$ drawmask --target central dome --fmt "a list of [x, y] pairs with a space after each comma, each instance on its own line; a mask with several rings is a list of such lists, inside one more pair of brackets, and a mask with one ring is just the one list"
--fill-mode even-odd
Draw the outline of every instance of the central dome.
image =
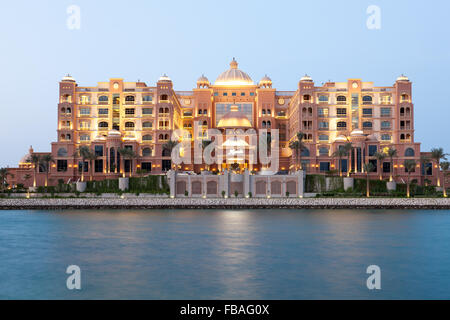
[[233, 105], [230, 107], [230, 111], [221, 118], [217, 126], [218, 128], [223, 129], [238, 129], [251, 128], [252, 126], [248, 118], [243, 113], [238, 110], [238, 106], [237, 105]]
[[238, 69], [238, 65], [237, 61], [233, 58], [232, 62], [230, 63], [230, 67], [231, 68], [219, 75], [214, 84], [220, 86], [241, 86], [254, 85], [253, 81], [248, 74]]

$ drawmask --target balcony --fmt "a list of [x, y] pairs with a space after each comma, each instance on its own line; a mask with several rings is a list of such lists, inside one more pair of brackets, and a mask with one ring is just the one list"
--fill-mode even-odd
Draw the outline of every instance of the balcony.
[[400, 117], [409, 118], [411, 117], [411, 113], [400, 113]]
[[170, 114], [168, 113], [159, 113], [158, 115], [161, 117], [169, 117]]
[[125, 101], [125, 103], [123, 104], [128, 105], [134, 105], [135, 103], [135, 101]]
[[108, 105], [109, 103], [109, 101], [98, 101], [98, 104], [101, 105]]
[[411, 126], [405, 125], [407, 126], [400, 126], [400, 130], [411, 130]]
[[346, 131], [347, 129], [347, 127], [337, 127], [336, 130], [339, 131]]
[[383, 131], [387, 131], [391, 130], [391, 127], [381, 127], [382, 132]]

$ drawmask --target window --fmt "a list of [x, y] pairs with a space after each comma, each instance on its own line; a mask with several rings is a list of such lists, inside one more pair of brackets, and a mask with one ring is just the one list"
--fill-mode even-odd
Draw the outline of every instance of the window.
[[307, 95], [303, 95], [303, 99], [305, 102], [309, 102], [311, 100], [311, 96], [306, 94]]
[[232, 96], [236, 96], [236, 92], [232, 92]]
[[339, 102], [343, 103], [341, 102], [346, 102], [346, 97], [344, 96], [337, 96], [337, 100], [338, 104]]
[[80, 108], [80, 115], [90, 115], [90, 108]]
[[387, 134], [383, 134], [381, 137], [381, 140], [386, 141], [390, 141], [391, 139], [391, 135]]
[[228, 94], [229, 93], [225, 92], [224, 91], [223, 96], [228, 96]]
[[326, 147], [319, 147], [319, 155], [328, 155], [329, 153], [329, 149]]
[[90, 135], [81, 135], [80, 137], [80, 141], [90, 141]]
[[143, 115], [152, 115], [153, 109], [154, 108], [143, 108], [142, 111]]
[[57, 152], [57, 156], [60, 157], [66, 157], [67, 155], [67, 149], [65, 148], [59, 148]]
[[340, 121], [341, 122], [337, 122], [337, 128], [346, 128], [346, 122]]
[[391, 114], [391, 108], [381, 108], [381, 116], [384, 117], [389, 117]]
[[91, 129], [90, 128], [90, 121], [81, 121], [80, 124], [80, 129], [85, 130]]
[[135, 109], [133, 108], [126, 108], [125, 110], [125, 114], [128, 115], [134, 115], [135, 113]]
[[142, 162], [141, 165], [141, 169], [146, 172], [151, 172], [152, 168], [152, 163], [150, 162]]
[[135, 101], [135, 97], [131, 95], [127, 96], [125, 98], [126, 103], [127, 102], [133, 102]]
[[99, 157], [102, 157], [103, 155], [103, 150], [104, 150], [103, 146], [99, 145], [96, 145], [94, 148], [95, 155]]
[[377, 146], [375, 145], [369, 145], [368, 150], [369, 156], [374, 156], [377, 151]]
[[322, 141], [328, 141], [329, 139], [328, 135], [319, 135], [319, 140]]
[[152, 152], [152, 149], [147, 147], [146, 149], [145, 147], [142, 151], [142, 155], [143, 157], [147, 157], [151, 156]]
[[245, 96], [245, 92], [241, 92], [241, 96]]
[[214, 92], [214, 96], [218, 96], [218, 92]]
[[329, 125], [328, 122], [319, 122], [319, 129], [328, 129]]
[[98, 110], [98, 114], [99, 116], [104, 115], [108, 115], [109, 113], [109, 109], [107, 108], [99, 108]]
[[371, 104], [372, 102], [372, 97], [370, 96], [363, 96], [362, 100], [363, 102], [363, 104]]
[[363, 116], [367, 117], [371, 117], [372, 115], [372, 108], [363, 108]]
[[405, 157], [414, 157], [415, 155], [415, 153], [413, 149], [411, 148], [407, 148], [405, 151]]
[[87, 161], [83, 162], [84, 161], [79, 161], [78, 164], [78, 172], [81, 172], [83, 170], [84, 172], [88, 172], [89, 170], [89, 163]]
[[103, 160], [99, 159], [96, 159], [94, 163], [94, 168], [96, 173], [100, 173], [103, 172]]
[[143, 124], [143, 128], [146, 129], [151, 129], [152, 127], [152, 122], [144, 122]]
[[164, 94], [160, 96], [160, 100], [163, 101], [167, 101], [168, 99], [168, 95]]
[[250, 92], [250, 96], [254, 96], [256, 94], [254, 92]]
[[310, 156], [310, 152], [308, 148], [304, 148], [301, 152], [301, 156], [304, 157], [308, 157]]
[[327, 117], [328, 115], [328, 108], [319, 108], [318, 111], [318, 116], [321, 117]]
[[151, 102], [152, 100], [152, 96], [150, 95], [144, 95], [142, 98], [143, 101], [146, 102]]
[[337, 108], [337, 115], [340, 116], [346, 116], [346, 108]]
[[319, 167], [320, 167], [320, 171], [323, 172], [331, 171], [330, 170], [330, 162], [320, 162]]
[[363, 122], [363, 128], [369, 129], [372, 128], [372, 122]]
[[100, 122], [98, 126], [100, 128], [106, 128], [107, 129], [109, 127], [108, 122]]
[[98, 99], [99, 102], [107, 103], [109, 99], [108, 96], [103, 95], [102, 97], [101, 95]]
[[59, 172], [63, 172], [67, 171], [67, 160], [57, 160], [57, 171]]
[[390, 171], [390, 162], [383, 162], [383, 173], [390, 173], [391, 169]]
[[143, 141], [151, 141], [152, 139], [152, 135], [144, 135], [142, 138]]
[[134, 129], [135, 126], [134, 122], [126, 122], [125, 124], [125, 128], [128, 129]]
[[381, 124], [381, 128], [384, 129], [389, 129], [391, 127], [391, 123], [388, 121], [382, 121]]
[[328, 96], [324, 95], [320, 95], [319, 98], [319, 102], [328, 102]]

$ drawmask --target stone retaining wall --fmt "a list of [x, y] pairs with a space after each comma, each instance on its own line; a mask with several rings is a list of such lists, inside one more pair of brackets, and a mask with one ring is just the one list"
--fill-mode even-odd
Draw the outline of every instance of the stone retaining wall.
[[57, 199], [0, 199], [0, 210], [10, 210], [49, 209], [53, 210], [70, 209], [190, 209], [249, 209], [272, 208], [290, 208], [294, 209], [306, 208], [325, 209], [354, 208], [387, 209], [450, 209], [450, 198], [359, 198], [282, 198], [260, 199], [256, 198], [242, 199], [230, 198], [226, 199], [220, 198], [211, 199], [191, 198], [112, 198], [108, 199], [96, 198], [79, 198]]

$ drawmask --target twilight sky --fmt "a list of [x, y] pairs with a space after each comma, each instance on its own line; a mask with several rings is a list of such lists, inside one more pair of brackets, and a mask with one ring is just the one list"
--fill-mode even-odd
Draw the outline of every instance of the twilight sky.
[[[413, 101], [415, 105], [415, 140], [422, 143], [422, 151], [441, 146], [450, 153], [450, 100], [443, 95], [449, 90], [443, 88], [450, 70], [450, 2], [445, 0], [437, 1], [378, 0], [314, 1], [285, 0], [167, 1], [103, 1], [97, 0], [21, 1], [1, 1], [0, 8], [0, 93], [2, 98], [0, 102], [0, 166], [15, 166], [31, 145], [38, 151], [49, 151], [51, 142], [56, 140], [58, 89], [58, 81], [69, 72], [81, 86], [94, 86], [99, 81], [106, 81], [113, 77], [120, 77], [128, 81], [141, 80], [153, 86], [161, 74], [166, 73], [173, 79], [175, 90], [192, 90], [197, 78], [203, 73], [212, 81], [228, 67], [232, 57], [236, 57], [240, 68], [257, 81], [267, 73], [278, 90], [295, 90], [301, 76], [308, 73], [318, 85], [329, 80], [345, 81], [349, 78], [360, 78], [380, 86], [392, 85], [400, 74], [405, 73], [413, 83]], [[369, 30], [365, 24], [369, 16], [366, 12], [369, 5], [377, 5], [381, 10], [381, 30]], [[70, 30], [67, 26], [68, 15], [67, 8], [76, 4], [81, 10], [81, 29]]]

